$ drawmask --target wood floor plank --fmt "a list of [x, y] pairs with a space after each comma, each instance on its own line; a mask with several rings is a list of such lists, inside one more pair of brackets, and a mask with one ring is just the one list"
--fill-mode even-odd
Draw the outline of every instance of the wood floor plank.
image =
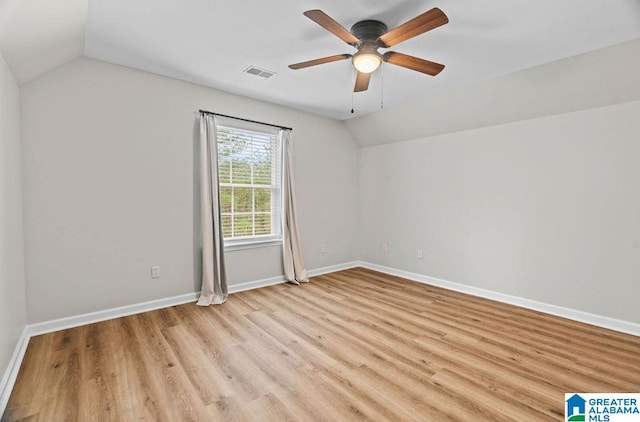
[[250, 414], [255, 415], [261, 415], [262, 420], [274, 420], [286, 422], [300, 421], [302, 419], [298, 416], [294, 415], [287, 405], [272, 394], [269, 393], [246, 406], [250, 409]]
[[187, 304], [33, 337], [30, 342], [2, 421], [114, 421], [135, 420], [158, 421], [362, 421], [508, 421], [517, 420], [538, 421], [563, 420], [565, 392], [640, 392], [640, 338], [497, 302], [406, 280], [359, 267], [313, 278], [309, 284], [276, 286], [233, 294], [223, 306], [200, 307]]

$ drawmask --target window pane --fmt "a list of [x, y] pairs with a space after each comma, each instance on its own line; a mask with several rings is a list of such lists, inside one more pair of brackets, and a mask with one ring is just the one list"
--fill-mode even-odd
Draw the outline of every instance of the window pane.
[[232, 187], [220, 187], [220, 205], [222, 213], [231, 213], [232, 195]]
[[254, 164], [254, 184], [265, 185], [271, 185], [272, 181], [271, 180], [271, 162], [265, 163], [258, 163]]
[[257, 214], [255, 217], [255, 229], [256, 235], [267, 235], [271, 234], [271, 214]]
[[253, 236], [253, 222], [252, 215], [233, 215], [234, 223], [233, 237], [244, 237]]
[[219, 161], [219, 179], [220, 183], [230, 183], [230, 162], [228, 161]]
[[232, 219], [231, 215], [222, 215], [222, 225], [223, 237], [225, 238], [232, 237], [231, 219]]
[[255, 188], [255, 212], [271, 212], [271, 189], [259, 188]]
[[242, 161], [233, 160], [232, 164], [231, 173], [231, 182], [237, 184], [251, 184], [251, 167], [249, 163]]
[[218, 154], [220, 159], [227, 157], [231, 157], [236, 155], [242, 152], [246, 148], [248, 140], [242, 139], [234, 135], [234, 131], [226, 130], [218, 130], [217, 134]]
[[272, 172], [271, 174], [272, 166], [272, 159], [276, 158], [272, 155], [272, 147], [271, 142], [265, 142], [255, 146], [253, 157], [254, 167], [254, 184], [265, 184], [270, 185], [272, 182]]
[[252, 203], [253, 201], [252, 188], [238, 187], [233, 188], [234, 196], [234, 212], [242, 213], [247, 212], [253, 212], [253, 208]]

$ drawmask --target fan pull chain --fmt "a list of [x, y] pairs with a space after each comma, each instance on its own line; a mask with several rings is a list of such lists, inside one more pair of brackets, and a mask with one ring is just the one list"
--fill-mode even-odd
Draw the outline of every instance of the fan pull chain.
[[354, 114], [354, 94], [352, 89], [351, 96], [351, 101], [352, 105], [351, 110], [351, 114]]
[[[351, 89], [351, 106], [352, 104], [351, 110], [351, 114], [354, 114], [354, 91], [355, 90]], [[355, 84], [356, 72], [355, 74], [354, 68], [355, 67], [351, 66], [352, 72], [352, 80], [353, 84]]]
[[381, 109], [384, 109], [384, 63], [381, 63], [381, 105]]

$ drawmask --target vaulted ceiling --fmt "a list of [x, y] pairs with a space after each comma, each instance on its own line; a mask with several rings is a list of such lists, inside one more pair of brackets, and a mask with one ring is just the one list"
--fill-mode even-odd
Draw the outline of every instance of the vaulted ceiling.
[[[19, 83], [25, 83], [48, 71], [77, 57], [84, 56], [176, 78], [338, 119], [347, 119], [379, 110], [383, 101], [386, 107], [403, 103], [640, 37], [640, 3], [636, 0], [593, 1], [575, 0], [551, 1], [500, 0], [418, 1], [355, 0], [344, 2], [302, 0], [293, 2], [284, 0], [234, 2], [206, 0], [0, 0], [0, 50]], [[369, 90], [352, 96], [354, 72], [348, 60], [295, 71], [288, 69], [288, 64], [335, 54], [355, 52], [352, 48], [302, 15], [305, 10], [321, 9], [347, 28], [359, 20], [376, 19], [394, 27], [433, 7], [439, 7], [449, 16], [449, 24], [395, 46], [392, 50], [426, 58], [447, 65], [440, 75], [432, 77], [388, 64], [374, 74]], [[275, 76], [265, 79], [242, 72], [252, 65], [275, 72]], [[355, 113], [350, 114], [353, 100]]]

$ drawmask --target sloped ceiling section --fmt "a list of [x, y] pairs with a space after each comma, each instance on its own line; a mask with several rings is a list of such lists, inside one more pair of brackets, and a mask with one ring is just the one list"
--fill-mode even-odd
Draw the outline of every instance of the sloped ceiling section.
[[0, 50], [13, 74], [18, 84], [23, 84], [57, 67], [83, 55], [88, 5], [88, 0], [0, 0]]
[[346, 126], [361, 147], [377, 145], [407, 140], [418, 139], [441, 134], [466, 130], [599, 107], [631, 101], [640, 100], [640, 38], [631, 41], [517, 72], [487, 81], [451, 90], [386, 108], [380, 111], [345, 121]]

